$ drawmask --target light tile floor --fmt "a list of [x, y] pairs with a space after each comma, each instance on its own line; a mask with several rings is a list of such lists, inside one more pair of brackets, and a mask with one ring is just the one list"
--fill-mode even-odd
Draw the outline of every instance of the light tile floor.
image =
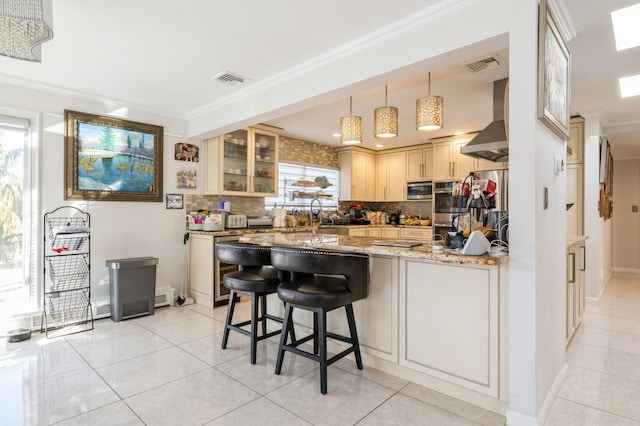
[[584, 319], [568, 348], [567, 355], [569, 370], [568, 375], [553, 405], [545, 426], [595, 426], [640, 425], [640, 275], [616, 273], [610, 281], [598, 305], [587, 305]]
[[[231, 332], [227, 350], [219, 349], [226, 308], [207, 309], [197, 305], [156, 309], [155, 315], [116, 323], [108, 319], [97, 320], [93, 331], [47, 339], [37, 333], [25, 343], [0, 343], [0, 425], [313, 425], [503, 425], [503, 417], [368, 367], [359, 372], [350, 358], [344, 359], [328, 368], [329, 392], [326, 396], [319, 395], [319, 374], [316, 363], [301, 357], [286, 356], [281, 376], [273, 375], [277, 345], [272, 340], [260, 342], [257, 363], [250, 366], [248, 338]], [[640, 298], [640, 275], [614, 275], [599, 306], [588, 306], [585, 318], [568, 350], [569, 374], [552, 409], [545, 426], [592, 425], [640, 425]], [[248, 318], [248, 305], [241, 303], [236, 314]]]

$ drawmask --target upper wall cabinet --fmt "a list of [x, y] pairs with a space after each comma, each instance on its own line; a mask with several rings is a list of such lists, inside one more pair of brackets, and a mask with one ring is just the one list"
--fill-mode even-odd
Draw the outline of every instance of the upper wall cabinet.
[[572, 117], [570, 121], [570, 137], [567, 143], [567, 163], [571, 164], [574, 163], [583, 163], [584, 128], [584, 118], [580, 117]]
[[340, 178], [339, 199], [343, 200], [370, 201], [375, 200], [375, 180], [376, 156], [362, 149], [354, 148], [346, 148], [338, 152], [338, 157], [340, 172]]
[[433, 147], [429, 147], [429, 148], [410, 150], [405, 154], [407, 155], [406, 178], [407, 182], [429, 180], [433, 179], [434, 165], [434, 156]]
[[474, 158], [460, 153], [460, 148], [465, 145], [474, 135], [468, 135], [456, 136], [438, 139], [438, 141], [433, 143], [434, 153], [434, 167], [433, 180], [463, 180], [474, 168]]
[[263, 129], [259, 127], [241, 129], [207, 140], [206, 186], [205, 191], [209, 194], [217, 194], [243, 196], [255, 196], [268, 197], [277, 196], [278, 168], [278, 133]]
[[402, 201], [406, 200], [406, 181], [405, 177], [406, 155], [405, 151], [401, 151], [385, 154], [376, 154], [376, 201]]

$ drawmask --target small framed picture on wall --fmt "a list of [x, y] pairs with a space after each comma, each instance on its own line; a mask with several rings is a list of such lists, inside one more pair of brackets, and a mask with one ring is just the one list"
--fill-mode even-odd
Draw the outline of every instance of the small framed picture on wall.
[[183, 209], [184, 207], [183, 198], [183, 194], [166, 194], [166, 209]]

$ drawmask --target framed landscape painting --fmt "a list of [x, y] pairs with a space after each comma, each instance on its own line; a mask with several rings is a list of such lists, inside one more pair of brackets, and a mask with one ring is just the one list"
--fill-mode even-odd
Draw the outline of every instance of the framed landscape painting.
[[104, 116], [65, 110], [65, 199], [101, 200], [112, 201], [163, 201], [162, 182], [162, 161], [163, 127]]

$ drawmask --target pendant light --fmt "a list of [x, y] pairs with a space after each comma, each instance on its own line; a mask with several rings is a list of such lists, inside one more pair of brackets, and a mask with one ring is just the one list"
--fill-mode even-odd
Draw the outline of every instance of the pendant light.
[[417, 99], [416, 104], [416, 130], [427, 131], [441, 129], [443, 125], [443, 98], [440, 96], [431, 96], [430, 71], [428, 74], [428, 96]]
[[362, 118], [358, 116], [352, 116], [352, 98], [350, 95], [350, 111], [349, 116], [341, 117], [340, 122], [340, 131], [341, 143], [345, 145], [353, 145], [362, 143]]
[[53, 38], [52, 25], [52, 0], [0, 0], [0, 55], [22, 60], [36, 62], [41, 62], [41, 44]]
[[385, 106], [383, 107], [376, 108], [374, 112], [374, 135], [378, 138], [389, 138], [396, 137], [398, 133], [398, 108], [387, 106], [387, 85], [385, 85]]

